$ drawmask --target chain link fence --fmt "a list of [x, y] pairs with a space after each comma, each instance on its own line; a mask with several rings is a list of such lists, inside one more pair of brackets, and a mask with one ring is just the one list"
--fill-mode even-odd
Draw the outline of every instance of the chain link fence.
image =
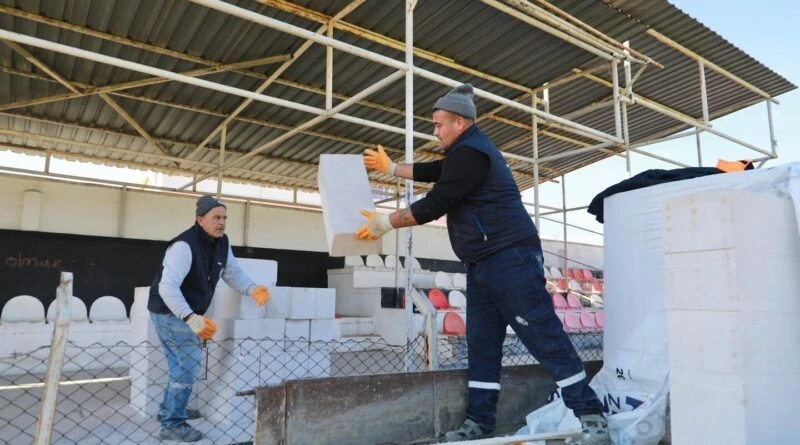
[[[218, 342], [210, 341], [202, 348], [199, 380], [195, 386], [189, 406], [201, 410], [203, 418], [189, 422], [206, 436], [200, 443], [229, 444], [251, 443], [253, 435], [254, 398], [252, 390], [258, 386], [279, 384], [285, 380], [311, 378], [368, 375], [424, 370], [426, 361], [424, 340], [420, 336], [407, 347], [387, 345], [383, 340], [366, 337], [350, 339], [344, 338], [328, 342], [312, 342], [302, 339], [232, 339]], [[57, 402], [52, 444], [158, 444], [160, 424], [156, 417], [169, 372], [162, 345], [152, 343], [78, 346], [71, 342], [67, 347]], [[50, 347], [43, 347], [30, 352], [0, 358], [0, 444], [33, 444]], [[458, 369], [467, 367], [466, 338], [441, 336], [439, 340], [440, 368]], [[570, 334], [583, 360], [602, 360], [602, 333]], [[504, 366], [536, 363], [514, 335], [509, 335], [504, 343]]]

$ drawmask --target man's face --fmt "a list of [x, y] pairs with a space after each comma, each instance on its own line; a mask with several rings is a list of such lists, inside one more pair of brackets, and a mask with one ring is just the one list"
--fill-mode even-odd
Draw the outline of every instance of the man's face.
[[434, 132], [434, 136], [438, 138], [439, 148], [445, 149], [449, 147], [468, 127], [463, 117], [454, 114], [443, 110], [436, 110], [433, 114]]
[[197, 217], [196, 221], [208, 235], [214, 238], [219, 238], [223, 236], [225, 229], [227, 218], [227, 211], [225, 207], [219, 206], [212, 209], [203, 216]]

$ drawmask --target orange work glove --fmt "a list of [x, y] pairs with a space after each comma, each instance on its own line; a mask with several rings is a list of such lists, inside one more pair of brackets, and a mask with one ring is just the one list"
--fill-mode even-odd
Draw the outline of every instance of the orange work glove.
[[378, 151], [368, 149], [364, 150], [363, 159], [364, 164], [367, 169], [374, 170], [387, 174], [394, 175], [397, 164], [393, 163], [381, 145], [377, 146]]
[[389, 219], [389, 215], [385, 213], [379, 213], [361, 209], [360, 214], [365, 216], [369, 221], [355, 232], [355, 237], [361, 240], [376, 240], [394, 228], [391, 224]]
[[200, 339], [205, 341], [211, 339], [217, 330], [217, 326], [210, 318], [192, 313], [187, 321], [187, 323], [192, 330]]
[[252, 290], [251, 296], [256, 302], [258, 306], [262, 306], [267, 303], [270, 298], [270, 293], [266, 286], [258, 285]]

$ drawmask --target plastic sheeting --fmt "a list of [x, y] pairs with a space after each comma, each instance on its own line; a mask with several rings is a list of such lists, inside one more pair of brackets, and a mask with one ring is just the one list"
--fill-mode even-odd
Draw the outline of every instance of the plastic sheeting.
[[[669, 390], [668, 367], [667, 321], [662, 230], [663, 222], [662, 210], [665, 199], [692, 193], [719, 190], [740, 190], [793, 199], [796, 220], [800, 221], [800, 164], [792, 163], [768, 169], [722, 174], [663, 184], [618, 194], [605, 199], [604, 290], [606, 324], [604, 334], [604, 366], [590, 383], [605, 405], [612, 437], [617, 445], [657, 445], [666, 432], [667, 401]], [[573, 414], [564, 407], [560, 397], [526, 417], [530, 433], [557, 431], [576, 424]]]

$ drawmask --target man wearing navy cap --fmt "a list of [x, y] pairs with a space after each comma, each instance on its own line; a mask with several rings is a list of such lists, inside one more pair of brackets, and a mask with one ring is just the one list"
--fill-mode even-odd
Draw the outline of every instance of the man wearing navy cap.
[[205, 314], [209, 307], [218, 281], [221, 278], [239, 293], [249, 295], [260, 305], [264, 305], [270, 297], [268, 289], [264, 286], [255, 284], [244, 272], [233, 255], [228, 238], [224, 233], [227, 219], [227, 209], [224, 203], [207, 194], [197, 200], [195, 224], [169, 242], [160, 268], [151, 285], [148, 306], [151, 318], [164, 348], [169, 370], [169, 377], [158, 415], [161, 424], [160, 439], [193, 442], [202, 439], [203, 434], [185, 421], [201, 417], [199, 411], [186, 408], [194, 385], [199, 374], [201, 358], [201, 342], [212, 338], [217, 329], [215, 323]]
[[546, 280], [543, 275], [543, 254], [537, 229], [522, 203], [520, 192], [509, 167], [494, 143], [475, 125], [476, 113], [473, 87], [464, 83], [438, 99], [433, 108], [434, 135], [445, 152], [445, 159], [424, 163], [394, 164], [382, 148], [364, 151], [364, 163], [367, 168], [400, 177], [435, 184], [428, 194], [405, 209], [388, 214], [361, 210], [368, 222], [355, 234], [359, 239], [374, 240], [395, 228], [425, 224], [446, 214], [449, 237], [454, 252], [468, 268], [467, 297], [467, 323], [469, 398], [466, 419], [460, 429], [445, 433], [445, 441], [450, 442], [478, 439], [490, 434], [495, 428], [504, 340], [507, 326], [511, 326], [528, 350], [556, 381], [566, 405], [581, 419], [582, 433], [567, 443], [586, 445], [611, 445], [607, 423], [602, 414], [603, 405], [590, 387], [582, 362], [554, 311], [551, 297], [545, 287]]

